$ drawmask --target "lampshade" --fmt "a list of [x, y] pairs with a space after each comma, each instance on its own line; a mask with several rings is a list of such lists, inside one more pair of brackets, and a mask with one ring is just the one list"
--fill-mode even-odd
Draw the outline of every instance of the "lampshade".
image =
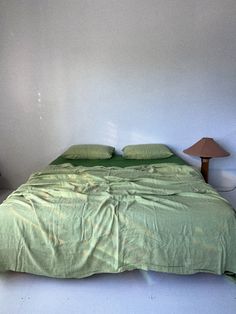
[[215, 142], [213, 138], [209, 138], [205, 137], [203, 138], [194, 144], [190, 147], [184, 150], [184, 153], [195, 156], [197, 156], [205, 158], [218, 157], [223, 157], [231, 155], [226, 151], [218, 144]]

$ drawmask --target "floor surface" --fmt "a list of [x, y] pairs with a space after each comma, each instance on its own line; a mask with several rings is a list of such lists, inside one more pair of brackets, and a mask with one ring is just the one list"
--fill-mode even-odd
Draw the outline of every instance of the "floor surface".
[[184, 276], [151, 272], [146, 272], [138, 271], [127, 272], [119, 274], [104, 274], [96, 275], [83, 279], [55, 279], [25, 274], [13, 273], [0, 274], [0, 314], [33, 314], [44, 313], [49, 314], [72, 313], [90, 314], [95, 313], [108, 314], [139, 314], [143, 313], [178, 314], [236, 314], [236, 283], [222, 276], [207, 274], [200, 274]]

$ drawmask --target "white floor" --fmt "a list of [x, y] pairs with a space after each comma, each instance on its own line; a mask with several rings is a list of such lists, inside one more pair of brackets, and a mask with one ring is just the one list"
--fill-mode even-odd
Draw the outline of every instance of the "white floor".
[[150, 314], [154, 313], [167, 314], [198, 314], [236, 314], [236, 284], [223, 276], [219, 276], [207, 274], [200, 274], [188, 276], [180, 276], [153, 272], [134, 271], [118, 274], [107, 274], [97, 275], [84, 279], [63, 280], [47, 278], [24, 274], [10, 273], [0, 274], [0, 314], [28, 314], [45, 313], [49, 314], [56, 313], [75, 313], [88, 314], [95, 313], [108, 314], [126, 313], [133, 314], [146, 313]]
[[[145, 313], [150, 314], [154, 313], [165, 314], [236, 314], [236, 283], [223, 276], [219, 276], [207, 274], [199, 274], [188, 276], [182, 276], [151, 272], [135, 271], [118, 274], [102, 274], [83, 279], [66, 279], [62, 280], [43, 277], [26, 274], [14, 273], [0, 273], [0, 314], [59, 314], [63, 313], [70, 314], [76, 313], [83, 314], [108, 314], [141, 314]], [[11, 192], [6, 190], [0, 192], [0, 200], [2, 200]]]

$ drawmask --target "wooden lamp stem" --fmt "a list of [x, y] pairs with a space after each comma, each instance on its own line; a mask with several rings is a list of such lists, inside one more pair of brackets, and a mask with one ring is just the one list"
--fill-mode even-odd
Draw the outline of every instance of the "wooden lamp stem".
[[201, 157], [201, 172], [204, 178], [206, 183], [208, 183], [208, 174], [209, 164], [209, 159], [210, 161], [211, 157]]

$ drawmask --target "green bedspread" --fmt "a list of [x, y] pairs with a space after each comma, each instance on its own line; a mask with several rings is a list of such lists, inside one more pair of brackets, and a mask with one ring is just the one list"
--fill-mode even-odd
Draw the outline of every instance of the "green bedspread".
[[55, 277], [72, 278], [80, 278], [96, 273], [121, 272], [126, 270], [139, 269], [188, 274], [199, 272], [209, 272], [219, 274], [229, 271], [236, 274], [236, 225], [235, 212], [227, 202], [208, 185], [204, 183], [199, 172], [188, 166], [163, 163], [122, 168], [118, 167], [75, 167], [70, 164], [50, 165], [46, 169], [31, 176], [29, 180], [14, 192], [0, 207], [0, 271], [11, 270]]

